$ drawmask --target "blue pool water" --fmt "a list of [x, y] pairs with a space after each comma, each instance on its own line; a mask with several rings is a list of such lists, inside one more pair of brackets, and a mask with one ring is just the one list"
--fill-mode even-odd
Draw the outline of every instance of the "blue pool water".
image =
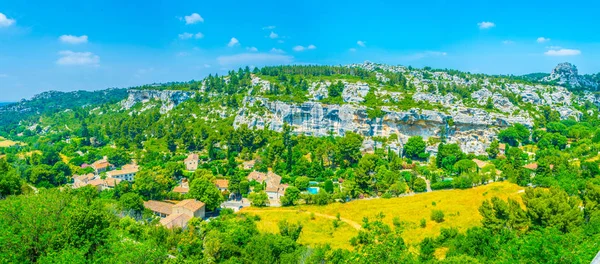
[[319, 191], [319, 187], [309, 187], [307, 190], [309, 194], [313, 194], [313, 195], [318, 193]]

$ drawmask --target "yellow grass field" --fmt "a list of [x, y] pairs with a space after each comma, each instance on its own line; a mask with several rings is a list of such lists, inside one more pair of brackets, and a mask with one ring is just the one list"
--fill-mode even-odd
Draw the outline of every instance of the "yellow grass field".
[[[503, 199], [511, 198], [520, 200], [520, 196], [523, 188], [514, 184], [506, 182], [499, 182], [464, 190], [453, 190], [437, 191], [398, 198], [386, 199], [359, 200], [346, 203], [335, 203], [325, 206], [301, 206], [282, 208], [246, 208], [241, 211], [250, 214], [259, 215], [261, 219], [258, 226], [261, 231], [270, 232], [278, 232], [278, 222], [285, 219], [291, 222], [300, 222], [305, 226], [298, 242], [310, 245], [323, 244], [327, 242], [333, 247], [342, 248], [352, 248], [348, 240], [357, 234], [364, 217], [374, 220], [376, 215], [381, 212], [385, 215], [384, 222], [392, 226], [393, 217], [397, 217], [402, 221], [407, 222], [403, 236], [406, 242], [414, 245], [426, 237], [433, 237], [439, 235], [440, 229], [444, 227], [453, 227], [463, 231], [470, 227], [480, 225], [481, 218], [478, 209], [484, 200], [497, 196]], [[445, 222], [437, 223], [429, 219], [432, 209], [442, 210], [445, 215]], [[333, 220], [339, 212], [343, 224], [332, 234], [333, 226]], [[420, 227], [420, 219], [425, 219], [427, 224], [425, 228]], [[314, 215], [314, 221], [310, 218]]]
[[19, 142], [6, 139], [2, 137], [0, 137], [0, 148], [5, 147], [9, 147], [20, 144], [25, 145], [21, 142]]

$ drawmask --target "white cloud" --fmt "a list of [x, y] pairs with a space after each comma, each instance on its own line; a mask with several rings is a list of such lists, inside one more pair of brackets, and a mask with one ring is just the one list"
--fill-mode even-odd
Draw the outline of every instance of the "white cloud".
[[225, 56], [221, 56], [217, 58], [218, 63], [222, 66], [228, 66], [230, 67], [235, 66], [258, 65], [288, 64], [293, 61], [293, 57], [279, 54], [265, 53], [243, 53], [239, 54]]
[[362, 46], [360, 47], [365, 47], [366, 46], [366, 42], [364, 41], [359, 40], [358, 42], [357, 40], [357, 45]]
[[282, 54], [286, 52], [281, 49], [273, 48], [269, 51], [272, 53], [277, 53]]
[[487, 21], [482, 21], [484, 22], [481, 22], [477, 24], [480, 29], [488, 29], [496, 26], [495, 23]]
[[190, 55], [190, 53], [186, 52], [181, 51], [183, 52], [179, 52], [175, 55], [178, 57], [185, 57]]
[[310, 45], [306, 48], [310, 50], [316, 49], [316, 46], [311, 44], [312, 45]]
[[233, 47], [241, 44], [240, 43], [235, 37], [232, 37], [227, 46], [229, 47]]
[[59, 65], [89, 65], [98, 66], [100, 57], [90, 52], [75, 52], [68, 50], [63, 51], [58, 52], [62, 57], [55, 62]]
[[511, 40], [505, 40], [501, 42], [504, 43], [502, 44], [509, 45], [516, 43], [515, 42]]
[[284, 40], [278, 40], [278, 43], [284, 43]]
[[306, 47], [299, 45], [295, 46], [294, 48], [293, 46], [293, 50], [299, 52], [306, 50], [312, 50], [317, 48], [316, 46], [311, 44], [312, 45], [310, 45]]
[[59, 39], [62, 43], [73, 44], [80, 44], [87, 43], [88, 41], [88, 36], [86, 35], [79, 36], [67, 35], [63, 35], [59, 37]]
[[551, 50], [555, 50], [562, 49], [562, 47], [560, 46], [547, 46], [546, 49]]
[[0, 27], [8, 27], [16, 23], [16, 20], [7, 18], [7, 16], [2, 13], [0, 13]]
[[358, 50], [355, 48], [350, 48], [349, 51], [351, 52], [355, 52]]
[[198, 13], [194, 13], [192, 14], [184, 17], [186, 24], [195, 24], [199, 22], [204, 22], [204, 20]]
[[193, 34], [186, 32], [183, 33], [178, 35], [179, 38], [183, 40], [192, 38], [193, 36]]
[[446, 52], [438, 51], [423, 51], [425, 52], [421, 52], [406, 56], [404, 59], [409, 60], [417, 60], [429, 57], [442, 57], [447, 56], [447, 53]]
[[246, 50], [253, 52], [257, 52], [259, 50], [255, 47], [246, 47]]
[[551, 40], [550, 38], [540, 37], [535, 40], [539, 43], [543, 43], [547, 42]]
[[544, 54], [548, 56], [574, 56], [582, 54], [580, 50], [572, 49], [551, 49], [547, 51]]
[[204, 35], [203, 34], [199, 32], [195, 34], [190, 33], [186, 32], [183, 33], [178, 35], [179, 38], [183, 40], [194, 38], [196, 39], [200, 39], [204, 37]]
[[266, 26], [261, 29], [263, 30], [270, 30], [275, 29], [275, 26], [271, 26], [273, 25], [269, 26]]
[[269, 35], [269, 38], [274, 39], [278, 38], [280, 36], [272, 31], [271, 32]]

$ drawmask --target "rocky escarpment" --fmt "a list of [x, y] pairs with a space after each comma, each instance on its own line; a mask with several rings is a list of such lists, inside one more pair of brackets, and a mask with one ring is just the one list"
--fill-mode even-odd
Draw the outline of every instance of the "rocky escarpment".
[[456, 108], [447, 113], [437, 111], [413, 109], [406, 111], [394, 111], [382, 106], [384, 116], [375, 118], [369, 118], [365, 106], [349, 104], [337, 105], [327, 105], [317, 102], [307, 102], [300, 104], [290, 104], [278, 101], [272, 101], [259, 97], [245, 97], [244, 106], [238, 113], [233, 124], [236, 128], [244, 124], [250, 127], [265, 128], [281, 132], [285, 122], [294, 127], [294, 133], [316, 136], [325, 136], [330, 134], [341, 135], [351, 131], [367, 137], [398, 135], [400, 144], [404, 144], [410, 136], [421, 136], [426, 139], [433, 137], [440, 137], [444, 133], [449, 142], [455, 142], [460, 144], [464, 151], [474, 153], [483, 153], [496, 134], [498, 129], [516, 123], [520, 123], [530, 127], [534, 124], [532, 120], [524, 117], [515, 117], [494, 113], [489, 113], [483, 110], [474, 108]]
[[195, 96], [195, 92], [180, 91], [164, 90], [166, 91], [152, 90], [135, 90], [131, 89], [133, 90], [129, 90], [129, 94], [127, 99], [121, 102], [121, 106], [125, 109], [130, 109], [138, 103], [145, 103], [149, 102], [153, 100], [161, 103], [160, 112], [162, 113], [166, 113], [185, 101]]

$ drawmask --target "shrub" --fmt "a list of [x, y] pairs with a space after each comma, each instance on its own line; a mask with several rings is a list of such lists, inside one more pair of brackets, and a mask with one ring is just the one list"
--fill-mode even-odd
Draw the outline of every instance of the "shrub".
[[423, 228], [427, 227], [426, 226], [426, 219], [422, 218], [424, 219], [421, 219], [420, 223], [420, 227]]
[[431, 220], [436, 222], [439, 223], [443, 222], [444, 220], [444, 215], [443, 211], [439, 210], [432, 210], [431, 213]]
[[450, 189], [454, 187], [453, 186], [452, 181], [441, 181], [434, 183], [430, 186], [432, 190]]

